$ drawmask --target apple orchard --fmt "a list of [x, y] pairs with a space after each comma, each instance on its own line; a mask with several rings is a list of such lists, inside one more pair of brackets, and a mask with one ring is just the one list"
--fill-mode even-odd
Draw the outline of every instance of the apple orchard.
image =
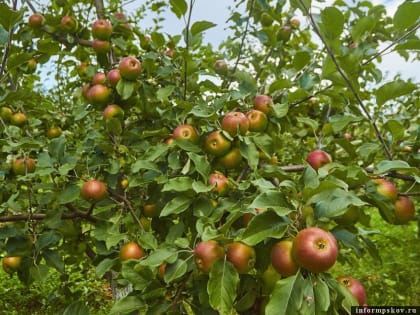
[[[419, 39], [416, 35], [420, 3], [404, 1], [390, 17], [383, 6], [363, 0], [350, 5], [338, 0], [331, 6], [305, 0], [278, 1], [262, 0], [232, 1], [231, 16], [226, 23], [227, 33], [218, 48], [204, 42], [205, 31], [216, 26], [211, 20], [194, 20], [194, 0], [142, 1], [135, 10], [125, 11], [124, 1], [53, 0], [44, 2], [11, 0], [0, 3], [0, 127], [1, 137], [0, 200], [0, 254], [4, 271], [28, 285], [46, 278], [52, 270], [62, 273], [73, 264], [95, 269], [98, 277], [109, 281], [114, 299], [110, 314], [349, 314], [352, 306], [370, 304], [363, 283], [350, 274], [332, 275], [331, 268], [380, 254], [370, 238], [375, 228], [369, 218], [379, 212], [385, 226], [416, 224], [420, 181], [420, 125], [418, 84], [398, 76], [388, 79], [381, 70], [382, 56], [393, 50], [408, 62], [418, 56]], [[182, 34], [172, 36], [162, 31], [161, 22], [165, 10], [185, 23]], [[88, 314], [90, 307], [65, 290], [67, 314]], [[148, 14], [159, 16], [146, 26], [143, 17]], [[43, 83], [46, 78], [55, 82], [51, 85]]]

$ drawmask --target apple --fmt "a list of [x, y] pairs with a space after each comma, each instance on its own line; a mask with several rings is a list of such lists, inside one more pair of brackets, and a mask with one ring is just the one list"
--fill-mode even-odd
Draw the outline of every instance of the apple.
[[224, 257], [225, 253], [224, 249], [214, 240], [210, 240], [204, 241], [198, 243], [195, 248], [193, 253], [194, 257], [194, 260], [196, 264], [198, 269], [206, 273], [210, 271], [215, 261]]
[[77, 21], [71, 16], [63, 16], [61, 20], [60, 25], [63, 30], [68, 33], [72, 33], [76, 32], [78, 25], [77, 26]]
[[269, 13], [265, 12], [264, 11], [261, 15], [261, 24], [266, 27], [267, 27], [271, 26], [273, 22], [273, 18]]
[[2, 260], [2, 265], [3, 269], [6, 273], [11, 274], [18, 270], [20, 265], [21, 265], [21, 257], [17, 256], [13, 256], [9, 257], [4, 257]]
[[20, 112], [16, 112], [18, 113], [13, 114], [10, 119], [10, 123], [15, 126], [20, 127], [24, 126], [27, 122], [27, 117], [24, 113]]
[[146, 256], [146, 254], [144, 250], [139, 244], [134, 241], [131, 241], [126, 243], [121, 247], [119, 257], [120, 255], [120, 260], [123, 261], [131, 259], [139, 259], [145, 256]]
[[216, 60], [214, 64], [214, 69], [217, 74], [222, 75], [227, 75], [228, 73], [228, 66], [225, 60]]
[[160, 213], [160, 210], [161, 210], [156, 203], [147, 203], [143, 205], [142, 212], [145, 217], [153, 218], [154, 217], [158, 217]]
[[311, 152], [307, 156], [306, 160], [311, 166], [313, 169], [317, 170], [323, 166], [327, 164], [332, 162], [331, 156], [327, 153], [325, 151], [319, 150], [315, 150]]
[[293, 244], [293, 240], [289, 239], [285, 239], [278, 242], [272, 247], [271, 254], [271, 263], [274, 268], [278, 273], [284, 277], [287, 277], [295, 274], [298, 270], [298, 266], [294, 260], [292, 252]]
[[227, 169], [233, 169], [238, 168], [241, 164], [242, 160], [242, 156], [239, 149], [239, 148], [234, 147], [236, 148], [232, 148], [227, 154], [218, 158], [217, 161], [220, 166]]
[[104, 19], [97, 19], [92, 25], [92, 34], [94, 38], [102, 40], [107, 40], [111, 37], [113, 29], [113, 28], [110, 22]]
[[10, 121], [13, 114], [13, 111], [8, 107], [4, 106], [0, 108], [0, 118], [4, 120], [6, 122]]
[[170, 145], [173, 144], [174, 140], [173, 136], [167, 136], [163, 141], [166, 145]]
[[254, 268], [256, 260], [256, 254], [254, 248], [251, 247], [243, 243], [239, 242], [234, 242], [227, 245], [226, 255], [226, 259], [233, 264], [237, 271], [241, 274], [247, 273]]
[[34, 73], [36, 69], [37, 65], [37, 63], [35, 59], [36, 58], [32, 58], [28, 60], [27, 65], [27, 69], [26, 73]]
[[289, 25], [290, 23], [291, 27], [297, 29], [295, 28], [299, 28], [300, 24], [300, 22], [299, 18], [295, 17], [293, 17], [289, 20]]
[[347, 288], [357, 300], [360, 306], [366, 304], [366, 293], [365, 289], [359, 280], [356, 279], [352, 277], [344, 275], [337, 278], [337, 280], [339, 284]]
[[233, 137], [239, 134], [243, 135], [248, 131], [249, 127], [249, 123], [248, 119], [244, 113], [235, 111], [234, 112], [230, 112], [226, 114], [223, 118], [221, 122], [221, 127]]
[[352, 141], [353, 136], [352, 138], [352, 134], [348, 133], [344, 133], [343, 136], [343, 138], [350, 141], [351, 139]]
[[413, 201], [408, 196], [402, 195], [398, 197], [398, 198], [395, 202], [395, 219], [394, 224], [406, 224], [410, 221], [414, 219], [415, 215], [415, 209]]
[[110, 42], [97, 39], [95, 39], [94, 41], [93, 39], [92, 46], [93, 50], [98, 54], [105, 54], [109, 52], [111, 48]]
[[97, 202], [102, 200], [106, 198], [108, 194], [107, 190], [107, 186], [106, 184], [102, 182], [97, 180], [91, 179], [84, 183], [81, 189], [80, 193], [82, 197], [83, 198], [88, 201], [93, 202]]
[[299, 231], [294, 240], [292, 250], [293, 256], [298, 265], [313, 273], [318, 273], [326, 271], [333, 266], [337, 259], [338, 255], [338, 245], [334, 236], [329, 232], [317, 227], [310, 227]]
[[92, 83], [93, 85], [102, 84], [104, 85], [106, 82], [107, 77], [106, 76], [103, 72], [99, 72], [95, 74], [92, 80]]
[[122, 189], [126, 189], [128, 187], [129, 183], [128, 179], [124, 178], [120, 181], [120, 184]]
[[373, 182], [377, 184], [376, 191], [378, 194], [390, 199], [391, 200], [396, 200], [398, 196], [398, 191], [395, 185], [391, 182], [383, 178], [376, 178], [378, 179], [373, 179]]
[[84, 83], [81, 89], [81, 93], [85, 100], [90, 101], [89, 96], [89, 90], [90, 92], [91, 84], [89, 83]]
[[62, 134], [62, 131], [60, 127], [52, 126], [47, 131], [47, 136], [50, 140], [51, 139], [58, 137]]
[[170, 58], [172, 58], [175, 52], [176, 51], [172, 48], [168, 48], [165, 52], [165, 55]]
[[288, 25], [284, 25], [280, 27], [277, 34], [277, 40], [284, 42], [286, 42], [290, 39], [292, 31], [292, 28]]
[[29, 25], [35, 28], [39, 28], [43, 25], [45, 20], [43, 15], [39, 13], [35, 13], [31, 15], [30, 16], [28, 22]]
[[111, 104], [106, 106], [103, 112], [103, 116], [104, 120], [108, 120], [112, 118], [123, 119], [124, 115], [124, 112], [121, 107], [115, 104]]
[[121, 75], [119, 69], [113, 69], [109, 71], [107, 76], [107, 80], [112, 87], [115, 87], [121, 79]]
[[119, 69], [122, 79], [123, 78], [127, 80], [132, 81], [136, 80], [140, 75], [142, 71], [142, 65], [140, 61], [137, 58], [128, 56], [121, 59], [119, 63], [118, 69]]
[[247, 112], [246, 117], [248, 118], [249, 122], [249, 130], [252, 131], [257, 132], [261, 132], [265, 130], [267, 128], [268, 124], [268, 119], [265, 113], [259, 110], [254, 109]]
[[267, 95], [262, 94], [256, 96], [253, 101], [254, 107], [257, 110], [261, 111], [267, 115], [268, 115], [272, 112], [273, 108], [272, 109], [273, 103], [273, 101], [271, 97]]
[[167, 263], [165, 262], [161, 264], [158, 269], [158, 274], [161, 279], [163, 279], [166, 272]]
[[172, 135], [173, 139], [177, 140], [180, 139], [189, 141], [195, 144], [198, 143], [199, 139], [198, 133], [194, 127], [188, 124], [181, 124], [175, 128]]
[[14, 174], [17, 175], [25, 175], [28, 173], [32, 173], [34, 172], [36, 168], [36, 164], [35, 160], [31, 158], [27, 158], [23, 157], [24, 158], [19, 158], [13, 161], [12, 168]]
[[352, 206], [344, 213], [344, 214], [333, 219], [339, 224], [345, 226], [352, 226], [357, 223], [360, 217], [360, 210], [358, 207]]
[[261, 277], [263, 286], [262, 287], [262, 294], [265, 295], [270, 295], [273, 290], [275, 286], [277, 281], [281, 279], [281, 275], [277, 272], [271, 264], [267, 267], [267, 269], [262, 273]]
[[229, 182], [228, 178], [225, 177], [225, 175], [219, 172], [215, 172], [215, 173], [210, 174], [208, 182], [209, 186], [210, 185], [216, 184], [215, 185], [212, 190], [212, 192], [219, 194], [221, 196], [225, 196], [229, 189]]
[[212, 132], [207, 136], [205, 140], [204, 147], [207, 152], [216, 156], [222, 156], [229, 152], [231, 148], [231, 142], [224, 136], [222, 132], [217, 130]]
[[352, 50], [357, 48], [359, 47], [359, 43], [357, 41], [353, 41], [349, 44], [348, 48]]
[[92, 103], [95, 105], [104, 105], [109, 102], [112, 93], [111, 89], [106, 86], [102, 84], [98, 84], [91, 86], [87, 94], [87, 99]]

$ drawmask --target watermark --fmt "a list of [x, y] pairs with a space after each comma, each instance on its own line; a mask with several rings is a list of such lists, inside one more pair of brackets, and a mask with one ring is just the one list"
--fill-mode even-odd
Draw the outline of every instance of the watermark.
[[351, 309], [351, 315], [355, 315], [376, 314], [418, 314], [420, 315], [420, 306], [352, 306]]

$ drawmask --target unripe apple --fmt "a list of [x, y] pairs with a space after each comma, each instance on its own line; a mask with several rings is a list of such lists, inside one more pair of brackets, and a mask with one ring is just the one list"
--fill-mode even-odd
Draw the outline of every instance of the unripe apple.
[[221, 127], [233, 137], [239, 134], [241, 135], [245, 135], [249, 128], [249, 122], [246, 116], [242, 112], [238, 112], [236, 111], [234, 112], [230, 112], [226, 114], [223, 118], [221, 122]]
[[13, 114], [10, 119], [10, 123], [15, 126], [20, 127], [24, 126], [27, 122], [27, 118], [25, 114], [21, 112], [16, 112], [18, 113]]
[[299, 18], [295, 17], [293, 17], [289, 20], [289, 24], [293, 27], [291, 28], [299, 28], [300, 24], [300, 22]]
[[77, 21], [71, 16], [63, 16], [61, 20], [60, 25], [63, 30], [68, 33], [73, 33], [77, 31], [77, 26], [78, 28]]
[[323, 166], [327, 164], [332, 162], [331, 156], [327, 153], [325, 151], [319, 150], [315, 150], [311, 152], [307, 156], [306, 160], [311, 166], [313, 169], [317, 170]]
[[240, 274], [248, 273], [249, 271], [253, 269], [256, 261], [256, 254], [254, 248], [243, 243], [239, 242], [234, 242], [227, 245], [226, 259], [231, 262]]
[[277, 34], [277, 38], [279, 41], [286, 42], [290, 39], [292, 31], [292, 28], [288, 25], [284, 25], [280, 27]]
[[102, 40], [107, 40], [111, 37], [113, 29], [113, 28], [110, 22], [104, 19], [98, 19], [93, 23], [92, 28], [92, 33], [93, 37]]
[[273, 22], [273, 18], [269, 13], [265, 12], [264, 11], [261, 15], [261, 24], [266, 27], [267, 27], [271, 26]]
[[224, 257], [225, 253], [224, 249], [214, 240], [210, 240], [206, 241], [203, 241], [197, 244], [194, 250], [194, 260], [196, 264], [198, 269], [206, 273], [210, 271], [215, 261]]
[[221, 131], [213, 131], [206, 137], [204, 145], [205, 149], [207, 152], [216, 156], [222, 156], [229, 152], [231, 148], [231, 142], [225, 137]]
[[3, 119], [4, 122], [8, 122], [10, 121], [13, 114], [13, 111], [8, 107], [4, 106], [0, 108], [0, 118]]
[[28, 60], [27, 65], [27, 69], [26, 73], [34, 73], [36, 69], [37, 65], [36, 59], [34, 58], [32, 58]]
[[376, 191], [378, 194], [390, 199], [391, 200], [396, 200], [398, 196], [398, 191], [395, 185], [391, 182], [383, 178], [376, 178], [378, 179], [373, 179], [373, 182], [377, 184]]
[[310, 227], [299, 231], [294, 240], [292, 250], [293, 256], [298, 265], [313, 273], [318, 273], [326, 271], [334, 265], [338, 256], [338, 246], [337, 241], [333, 235], [329, 232], [317, 227]]
[[18, 270], [20, 265], [21, 265], [21, 257], [17, 256], [13, 256], [9, 257], [4, 257], [2, 261], [2, 265], [3, 269], [6, 273], [11, 274]]
[[121, 107], [115, 104], [109, 104], [111, 105], [107, 105], [103, 112], [103, 116], [104, 120], [108, 120], [112, 118], [123, 119], [124, 115], [124, 112]]
[[352, 206], [344, 213], [344, 214], [334, 219], [337, 223], [342, 225], [345, 226], [351, 226], [355, 225], [358, 221], [360, 217], [360, 210], [358, 207]]
[[229, 189], [229, 180], [223, 174], [219, 172], [215, 172], [215, 173], [210, 174], [208, 184], [211, 185], [215, 184], [215, 187], [213, 187], [212, 192], [214, 192], [222, 196], [226, 195]]
[[273, 110], [272, 105], [273, 107], [273, 101], [271, 97], [267, 95], [262, 94], [256, 96], [253, 101], [254, 107], [257, 110], [261, 111], [267, 115], [269, 115]]
[[175, 128], [172, 135], [173, 139], [178, 140], [178, 139], [187, 140], [195, 144], [199, 142], [199, 138], [198, 134], [196, 130], [193, 126], [186, 124], [181, 124]]
[[105, 54], [109, 52], [111, 48], [110, 42], [102, 40], [96, 39], [94, 41], [93, 39], [92, 46], [93, 50], [98, 54]]
[[62, 131], [60, 127], [52, 126], [47, 131], [47, 136], [50, 140], [51, 139], [58, 137], [62, 134]]
[[128, 179], [125, 178], [121, 180], [120, 184], [122, 189], [126, 189], [128, 187], [129, 183]]
[[106, 198], [108, 194], [107, 189], [107, 185], [104, 183], [100, 181], [92, 179], [84, 183], [81, 189], [80, 193], [83, 198], [88, 201], [93, 202], [97, 202], [102, 200]]
[[104, 105], [109, 102], [112, 93], [111, 89], [106, 86], [101, 84], [96, 84], [98, 85], [93, 85], [89, 90], [87, 95], [87, 99], [92, 103], [95, 105]]
[[259, 110], [254, 109], [247, 112], [246, 117], [248, 118], [249, 122], [249, 130], [255, 132], [261, 132], [265, 130], [267, 128], [268, 124], [268, 119], [265, 113]]
[[221, 167], [228, 169], [233, 169], [238, 168], [241, 164], [242, 160], [242, 156], [239, 149], [235, 147], [231, 149], [228, 153], [223, 156], [219, 157], [217, 161]]
[[340, 283], [339, 284], [347, 288], [357, 300], [360, 306], [366, 304], [366, 292], [363, 286], [360, 282], [360, 281], [352, 277], [348, 276], [341, 276], [336, 280]]
[[146, 256], [146, 254], [142, 247], [137, 243], [133, 241], [130, 241], [122, 246], [120, 250], [120, 260], [123, 261], [131, 259], [138, 259], [142, 258]]
[[30, 158], [18, 158], [13, 162], [12, 167], [13, 173], [16, 175], [24, 175], [35, 172], [36, 167], [36, 163], [34, 159]]
[[403, 195], [399, 196], [395, 203], [395, 224], [405, 224], [409, 223], [409, 221], [413, 220], [415, 216], [415, 209], [413, 201], [407, 196]]
[[121, 79], [121, 75], [119, 70], [117, 69], [113, 69], [111, 70], [110, 70], [107, 76], [107, 80], [109, 84], [113, 87], [115, 87]]
[[149, 218], [158, 217], [161, 211], [161, 210], [157, 204], [155, 203], [147, 203], [143, 205], [142, 212], [144, 216]]
[[120, 62], [118, 68], [120, 72], [122, 78], [127, 79], [125, 80], [133, 81], [137, 79], [140, 75], [142, 71], [142, 65], [140, 61], [137, 58], [128, 56], [129, 57], [124, 57]]
[[106, 79], [107, 79], [105, 74], [103, 72], [99, 72], [95, 74], [92, 80], [92, 83], [93, 85], [102, 84], [104, 85], [106, 83]]
[[45, 20], [43, 15], [39, 13], [35, 13], [31, 15], [30, 16], [28, 22], [29, 25], [35, 28], [39, 28], [43, 25]]
[[293, 245], [293, 240], [286, 239], [278, 242], [274, 245], [271, 251], [271, 263], [274, 268], [278, 273], [284, 277], [287, 277], [295, 274], [298, 270], [298, 266], [293, 257], [292, 251]]
[[228, 66], [225, 60], [216, 60], [214, 64], [214, 69], [217, 74], [222, 75], [227, 75], [228, 73]]

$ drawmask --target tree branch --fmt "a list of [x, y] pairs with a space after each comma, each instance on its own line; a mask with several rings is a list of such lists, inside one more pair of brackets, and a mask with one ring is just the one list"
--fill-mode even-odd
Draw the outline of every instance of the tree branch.
[[103, 0], [95, 0], [95, 6], [98, 19], [102, 19], [103, 17], [104, 9], [104, 5]]
[[[0, 223], [9, 222], [13, 222], [26, 221], [29, 219], [38, 221], [43, 220], [46, 218], [46, 214], [42, 213], [32, 213], [31, 215], [29, 214], [25, 214], [9, 215], [0, 217]], [[74, 212], [69, 213], [63, 213], [63, 214], [61, 218], [65, 220], [70, 219], [82, 218], [93, 223], [98, 221], [99, 219], [85, 212], [76, 209], [71, 205], [69, 204], [65, 206], [72, 211]]]
[[185, 41], [186, 45], [185, 49], [184, 66], [184, 91], [183, 96], [184, 100], [186, 100], [188, 87], [188, 60], [190, 44], [190, 37], [189, 39], [190, 31], [190, 26], [194, 1], [195, 0], [190, 0], [188, 15], [185, 28]]

